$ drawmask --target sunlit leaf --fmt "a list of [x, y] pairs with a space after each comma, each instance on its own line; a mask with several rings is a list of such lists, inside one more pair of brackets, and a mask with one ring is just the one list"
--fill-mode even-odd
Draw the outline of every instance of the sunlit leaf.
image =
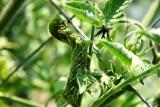
[[133, 1], [131, 0], [107, 0], [107, 2], [106, 2], [104, 10], [103, 10], [106, 23], [113, 21], [114, 19], [118, 19], [123, 17], [124, 15], [124, 11], [128, 5]]
[[102, 12], [96, 7], [87, 3], [80, 1], [71, 1], [67, 2], [65, 5], [64, 3], [64, 7], [65, 7], [69, 10], [75, 15], [81, 19], [92, 24], [96, 25], [100, 25], [104, 22], [104, 18]]
[[99, 44], [101, 44], [108, 49], [108, 51], [114, 55], [122, 64], [128, 67], [132, 70], [140, 70], [143, 65], [143, 63], [140, 58], [133, 53], [127, 49], [122, 45], [119, 43], [112, 42], [105, 40], [101, 40], [100, 39]]
[[108, 53], [107, 49], [104, 50], [103, 48], [101, 52], [100, 50], [100, 53], [96, 53], [97, 59], [98, 57], [98, 62], [99, 68], [103, 71], [107, 72], [107, 70], [111, 69], [110, 62], [111, 58], [112, 60], [112, 55], [109, 53]]

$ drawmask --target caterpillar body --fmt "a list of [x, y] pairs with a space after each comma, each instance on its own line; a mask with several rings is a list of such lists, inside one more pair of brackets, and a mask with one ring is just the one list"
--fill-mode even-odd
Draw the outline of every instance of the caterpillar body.
[[64, 21], [59, 17], [55, 18], [57, 19], [52, 19], [49, 25], [49, 30], [52, 36], [62, 42], [64, 42], [71, 46], [72, 48], [72, 59], [71, 57], [72, 62], [70, 70], [70, 72], [66, 86], [64, 91], [63, 94], [64, 99], [73, 106], [75, 107], [79, 107], [82, 99], [82, 95], [83, 94], [79, 93], [79, 88], [76, 75], [77, 75], [78, 72], [80, 72], [84, 74], [88, 72], [89, 70], [87, 69], [88, 65], [87, 66], [88, 56], [88, 52], [89, 42], [85, 40], [82, 40], [81, 38], [74, 34], [68, 29], [67, 28], [67, 23]]

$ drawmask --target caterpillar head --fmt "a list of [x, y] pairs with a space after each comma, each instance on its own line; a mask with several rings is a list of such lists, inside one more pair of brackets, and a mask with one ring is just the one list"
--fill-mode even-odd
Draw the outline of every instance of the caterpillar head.
[[66, 21], [62, 20], [59, 16], [57, 17], [53, 19], [52, 18], [49, 24], [49, 30], [52, 36], [57, 39], [61, 41], [62, 42], [64, 42], [72, 46], [74, 46], [76, 42], [77, 38], [76, 35], [73, 35], [70, 29], [67, 28], [68, 25]]
[[56, 18], [51, 19], [50, 23], [49, 24], [49, 31], [53, 37], [63, 42], [67, 42], [68, 40], [68, 35], [72, 34], [71, 33], [68, 29], [67, 31], [67, 25], [68, 25], [66, 21], [62, 20], [58, 15]]
[[57, 31], [61, 30], [65, 30], [67, 27], [67, 22], [63, 20], [59, 17], [57, 17], [53, 19], [52, 18], [49, 24], [49, 30], [52, 35], [57, 33]]

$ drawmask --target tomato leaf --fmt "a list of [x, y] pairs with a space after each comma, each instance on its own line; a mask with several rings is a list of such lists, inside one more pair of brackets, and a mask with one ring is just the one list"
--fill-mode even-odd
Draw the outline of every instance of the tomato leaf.
[[81, 94], [85, 91], [87, 87], [87, 83], [88, 77], [87, 76], [80, 73], [77, 73], [77, 80], [79, 87], [79, 94]]
[[155, 42], [160, 44], [160, 29], [151, 29], [153, 30], [145, 31], [141, 31], [137, 33], [139, 33], [151, 40]]
[[[86, 92], [87, 87], [94, 82], [95, 82], [96, 79], [92, 76], [88, 74], [85, 74], [83, 70], [82, 72], [79, 68], [79, 72], [77, 72], [76, 77], [77, 77], [77, 81], [79, 88], [79, 94], [82, 94], [85, 90]], [[87, 69], [86, 68], [86, 70], [87, 70]]]
[[131, 0], [107, 0], [107, 2], [106, 3], [103, 11], [106, 23], [108, 23], [114, 21], [115, 18], [115, 20], [121, 18], [125, 15], [124, 12], [124, 11], [128, 5], [133, 1]]
[[101, 10], [96, 7], [87, 3], [80, 1], [69, 1], [65, 3], [64, 6], [65, 7], [69, 10], [79, 18], [85, 21], [95, 25], [100, 25], [105, 22], [104, 21], [103, 13], [100, 11]]
[[143, 65], [144, 67], [143, 63], [140, 58], [130, 51], [123, 46], [123, 45], [119, 43], [111, 42], [103, 39], [99, 41], [99, 44], [101, 44], [108, 49], [108, 51], [114, 55], [123, 65], [129, 67], [131, 71], [132, 70], [137, 71], [138, 69], [138, 71], [142, 70]]

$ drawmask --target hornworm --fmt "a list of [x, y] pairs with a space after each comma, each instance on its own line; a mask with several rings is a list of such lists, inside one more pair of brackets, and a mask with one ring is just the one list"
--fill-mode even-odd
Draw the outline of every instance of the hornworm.
[[73, 106], [75, 107], [79, 107], [81, 103], [82, 97], [83, 92], [79, 92], [79, 85], [77, 81], [77, 73], [81, 72], [83, 74], [87, 74], [89, 72], [87, 62], [89, 57], [88, 56], [88, 48], [90, 44], [89, 41], [85, 40], [83, 40], [79, 37], [77, 35], [73, 34], [72, 33], [68, 28], [67, 30], [67, 23], [64, 21], [59, 17], [56, 18], [51, 20], [50, 24], [49, 25], [49, 30], [52, 36], [60, 41], [65, 43], [69, 45], [72, 49], [72, 59], [71, 57], [72, 62], [70, 70], [70, 72], [67, 83], [65, 89], [63, 93], [63, 98], [69, 103]]

